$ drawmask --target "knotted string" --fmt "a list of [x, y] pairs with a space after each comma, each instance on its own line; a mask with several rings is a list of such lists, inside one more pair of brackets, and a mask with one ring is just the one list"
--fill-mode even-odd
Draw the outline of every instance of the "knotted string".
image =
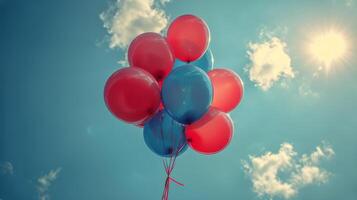
[[177, 181], [173, 178], [172, 179], [171, 174], [175, 166], [175, 162], [178, 154], [182, 149], [185, 146], [183, 145], [175, 152], [174, 156], [171, 156], [169, 160], [169, 163], [168, 161], [164, 159], [163, 162], [163, 163], [167, 177], [166, 177], [164, 189], [162, 197], [162, 200], [168, 200], [169, 195], [170, 183], [172, 181], [178, 185], [183, 186], [185, 185]]

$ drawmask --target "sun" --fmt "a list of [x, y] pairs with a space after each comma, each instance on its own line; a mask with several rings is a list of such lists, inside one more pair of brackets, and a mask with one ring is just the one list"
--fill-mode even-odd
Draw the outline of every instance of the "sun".
[[334, 30], [330, 30], [325, 32], [321, 33], [314, 37], [309, 45], [309, 50], [314, 59], [320, 63], [325, 67], [326, 71], [330, 71], [329, 70], [332, 64], [337, 62], [343, 60], [346, 54], [347, 48], [347, 43], [345, 37], [342, 32], [341, 32]]

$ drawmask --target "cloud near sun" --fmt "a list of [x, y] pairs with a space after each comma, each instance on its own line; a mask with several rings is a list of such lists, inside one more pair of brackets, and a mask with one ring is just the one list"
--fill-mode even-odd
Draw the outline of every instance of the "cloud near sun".
[[251, 62], [248, 66], [250, 80], [256, 83], [256, 85], [265, 91], [271, 88], [273, 84], [283, 78], [294, 78], [295, 74], [291, 66], [291, 59], [286, 50], [286, 43], [277, 37], [269, 37], [268, 40], [258, 43], [254, 43], [250, 42], [248, 45], [249, 49], [247, 52], [249, 58]]
[[[249, 161], [243, 161], [243, 166], [245, 170], [246, 174], [248, 174], [253, 184], [253, 189], [260, 197], [267, 196], [271, 198], [276, 197], [280, 197], [288, 199], [297, 195], [299, 189], [310, 184], [319, 184], [327, 182], [332, 173], [318, 167], [322, 159], [330, 159], [335, 153], [331, 146], [324, 143], [320, 146], [316, 147], [315, 151], [310, 154], [304, 154], [299, 158], [297, 158], [298, 154], [294, 149], [293, 145], [286, 143], [282, 143], [278, 152], [278, 153], [267, 152], [260, 156], [249, 156]], [[286, 180], [282, 181], [278, 174], [282, 172], [288, 175]]]

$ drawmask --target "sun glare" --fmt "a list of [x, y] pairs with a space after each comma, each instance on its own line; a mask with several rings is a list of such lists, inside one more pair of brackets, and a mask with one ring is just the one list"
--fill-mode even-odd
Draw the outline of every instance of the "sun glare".
[[330, 68], [333, 62], [334, 63], [342, 60], [346, 54], [347, 46], [346, 40], [343, 34], [340, 32], [332, 30], [328, 31], [320, 34], [313, 38], [310, 44], [310, 49], [309, 47], [310, 52], [315, 60], [322, 64], [323, 64], [326, 69], [328, 72]]

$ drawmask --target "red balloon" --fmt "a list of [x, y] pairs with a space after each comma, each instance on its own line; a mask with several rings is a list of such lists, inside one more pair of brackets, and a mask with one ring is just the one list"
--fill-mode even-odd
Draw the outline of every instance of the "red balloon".
[[158, 109], [160, 105], [160, 91], [159, 86], [156, 80], [149, 73], [144, 70], [139, 68], [128, 67], [120, 69], [111, 75], [111, 76], [107, 81], [105, 87], [104, 94], [105, 102], [109, 110], [118, 118], [126, 122], [136, 124], [141, 124], [152, 116]]
[[230, 70], [226, 69], [215, 69], [208, 72], [208, 76], [210, 77], [212, 83], [213, 89], [213, 101], [211, 106], [215, 107], [225, 112], [229, 112], [233, 110], [241, 101], [243, 96], [243, 83], [239, 76], [234, 72]]
[[167, 42], [165, 38], [160, 35], [161, 34], [151, 32], [147, 32], [140, 35], [135, 38], [131, 43], [128, 50], [128, 59], [130, 66], [142, 68], [152, 74], [157, 81], [160, 82], [167, 76], [172, 69], [175, 59]]
[[205, 52], [207, 50], [210, 39], [210, 34], [209, 29], [206, 23], [200, 18], [193, 15], [182, 15], [173, 21], [168, 29], [167, 35], [167, 39], [171, 47], [176, 58], [186, 62], [191, 62], [196, 60], [202, 56]]
[[202, 118], [190, 125], [186, 126], [186, 136], [188, 144], [196, 151], [205, 154], [213, 154], [218, 152], [224, 149], [229, 143], [232, 137], [234, 128], [233, 123], [229, 115], [215, 108], [211, 108]]

